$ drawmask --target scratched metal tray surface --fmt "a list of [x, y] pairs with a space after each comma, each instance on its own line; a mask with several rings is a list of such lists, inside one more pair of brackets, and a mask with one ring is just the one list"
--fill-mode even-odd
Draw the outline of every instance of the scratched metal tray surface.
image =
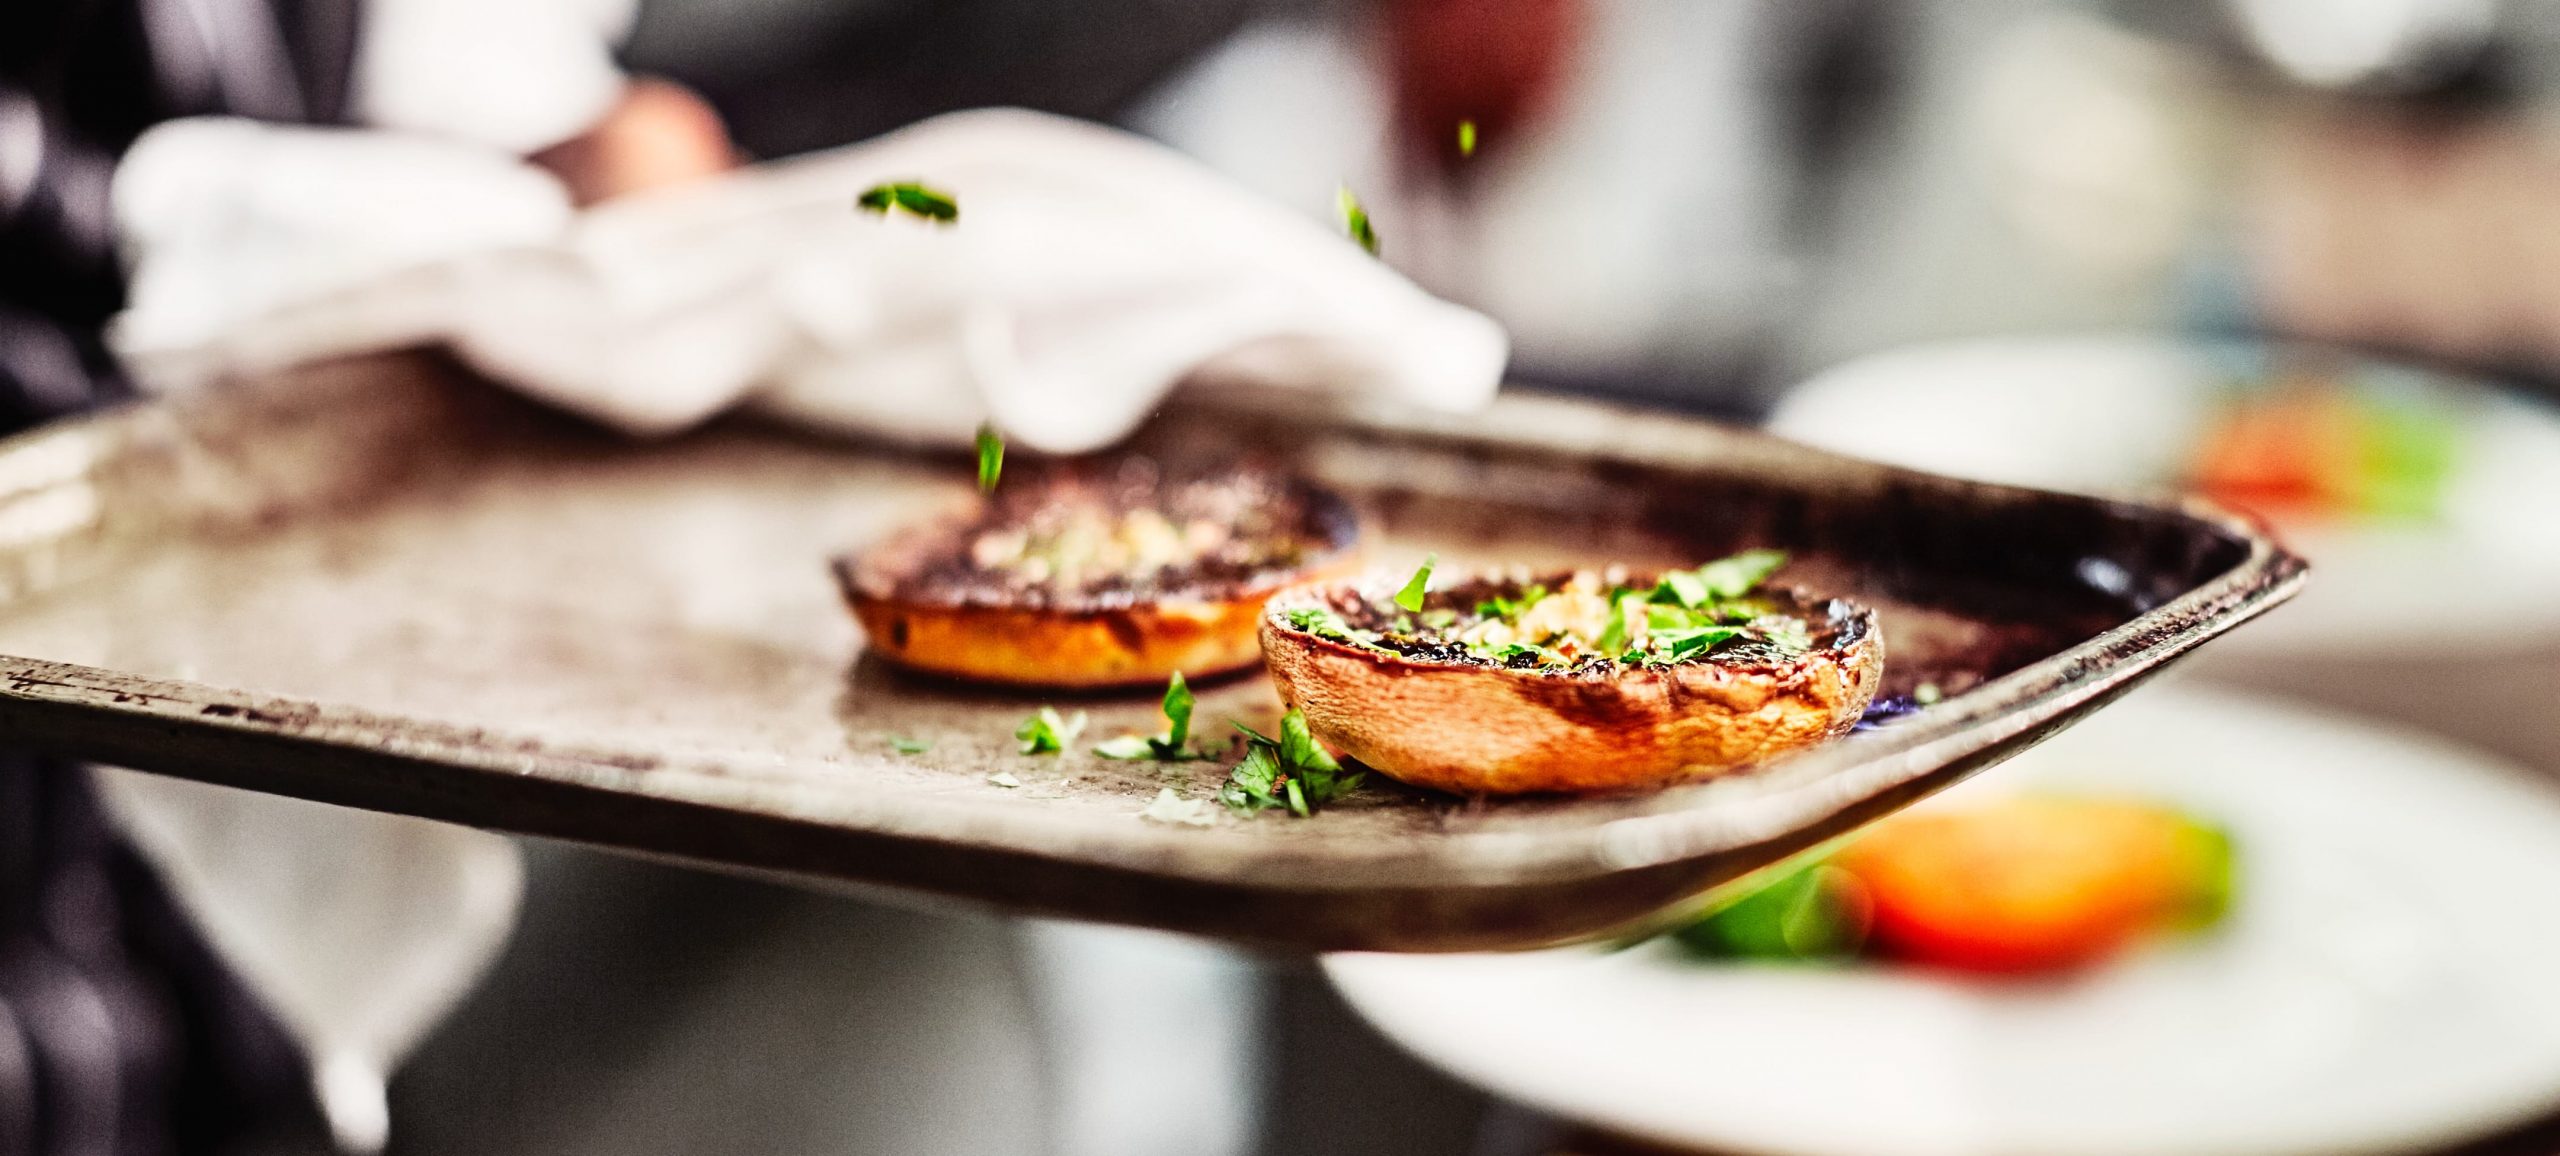
[[[403, 354], [320, 365], [177, 402], [127, 408], [0, 444], [0, 742], [242, 787], [724, 866], [1303, 949], [1455, 950], [1534, 945], [1618, 932], [1707, 887], [1889, 811], [2035, 742], [2293, 592], [2303, 565], [2248, 525], [2202, 507], [2162, 508], [1979, 485], [1877, 466], [1702, 422], [1523, 394], [1465, 420], [1190, 400], [1155, 418], [1137, 444], [1167, 458], [1257, 455], [1294, 464], [1347, 494], [1369, 519], [1369, 559], [1401, 567], [1436, 549], [1444, 565], [1691, 562], [1755, 544], [1793, 551], [1790, 579], [1878, 604], [1888, 645], [1886, 695], [1935, 682], [1945, 700], [1735, 778], [1629, 797], [1467, 800], [1378, 783], [1308, 821], [1275, 814], [1195, 825], [1141, 817], [1162, 789], [1207, 799], [1226, 765], [1108, 763], [1084, 751], [1097, 738], [1158, 728], [1153, 694], [1048, 698], [914, 680], [869, 657], [831, 582], [826, 560], [967, 498], [971, 468], [955, 456], [817, 439], [742, 420], [666, 443], [634, 444], [517, 401], [437, 359]], [[1271, 724], [1280, 706], [1258, 673], [1201, 687], [1201, 725]], [[1085, 743], [1063, 755], [1021, 756], [1011, 733], [1043, 701], [1092, 716]]]

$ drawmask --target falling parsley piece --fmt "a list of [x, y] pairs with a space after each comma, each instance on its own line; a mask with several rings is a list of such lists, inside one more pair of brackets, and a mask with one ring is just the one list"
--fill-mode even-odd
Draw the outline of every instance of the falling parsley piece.
[[1471, 119], [1463, 119], [1457, 124], [1456, 139], [1461, 157], [1471, 157], [1476, 150], [1478, 135], [1476, 123]]
[[1080, 711], [1070, 717], [1062, 717], [1051, 706], [1043, 706], [1033, 717], [1025, 721], [1015, 732], [1015, 737], [1022, 742], [1021, 754], [1056, 754], [1072, 744], [1088, 723], [1086, 714]]
[[1103, 758], [1119, 760], [1155, 759], [1163, 761], [1182, 761], [1203, 757], [1187, 750], [1191, 720], [1196, 700], [1181, 673], [1177, 671], [1170, 678], [1162, 703], [1162, 710], [1168, 721], [1167, 731], [1161, 736], [1126, 735], [1108, 741], [1094, 748], [1093, 753]]
[[1421, 612], [1429, 589], [1429, 584], [1436, 562], [1436, 553], [1429, 554], [1417, 570], [1393, 598], [1395, 604], [1407, 611], [1417, 613]]
[[885, 217], [893, 211], [902, 211], [919, 218], [945, 223], [955, 223], [959, 212], [956, 200], [948, 193], [935, 190], [915, 181], [885, 182], [866, 190], [858, 196], [856, 204], [860, 209]]
[[1343, 771], [1338, 761], [1314, 740], [1301, 712], [1291, 709], [1283, 719], [1276, 740], [1240, 723], [1232, 724], [1248, 741], [1245, 756], [1219, 791], [1219, 802], [1247, 817], [1271, 809], [1285, 809], [1302, 818], [1311, 817], [1314, 811], [1357, 790], [1367, 773]]
[[1347, 235], [1372, 256], [1379, 255], [1380, 244], [1369, 217], [1354, 193], [1345, 185], [1338, 188], [1337, 203]]
[[991, 423], [982, 423], [976, 432], [977, 470], [978, 484], [981, 492], [991, 492], [997, 486], [1002, 470], [1005, 448], [1004, 440]]

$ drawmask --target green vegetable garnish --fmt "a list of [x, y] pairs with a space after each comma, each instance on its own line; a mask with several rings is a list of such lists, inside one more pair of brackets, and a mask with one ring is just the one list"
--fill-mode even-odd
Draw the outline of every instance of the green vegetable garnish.
[[1776, 960], [1839, 960], [1854, 955], [1864, 944], [1868, 928], [1862, 886], [1841, 869], [1818, 862], [1788, 869], [1704, 917], [1671, 933], [1674, 941], [1691, 954], [1704, 957]]
[[1457, 143], [1461, 156], [1470, 158], [1476, 149], [1478, 136], [1477, 127], [1472, 119], [1464, 119], [1459, 122], [1457, 128]]
[[1708, 595], [1716, 599], [1738, 598], [1751, 591], [1783, 565], [1788, 558], [1784, 552], [1772, 550], [1751, 550], [1705, 564], [1694, 572], [1703, 584]]
[[1743, 635], [1743, 628], [1732, 626], [1692, 626], [1653, 632], [1650, 637], [1652, 643], [1666, 649], [1668, 657], [1675, 661], [1703, 651], [1715, 645]]
[[[1602, 595], [1583, 574], [1562, 595], [1536, 584], [1476, 601], [1472, 619], [1447, 606], [1425, 610], [1437, 565], [1436, 555], [1428, 557], [1390, 601], [1358, 609], [1350, 619], [1328, 607], [1305, 607], [1280, 612], [1289, 625], [1319, 636], [1384, 653], [1436, 657], [1457, 646], [1476, 658], [1517, 669], [1579, 666], [1597, 661], [1652, 666], [1693, 660], [1729, 643], [1751, 647], [1757, 657], [1797, 655], [1812, 649], [1812, 632], [1804, 621], [1781, 613], [1768, 600], [1746, 597], [1787, 560], [1782, 552], [1757, 549], [1664, 575], [1644, 588], [1612, 587], [1605, 593], [1606, 615], [1593, 612]], [[1552, 622], [1524, 623], [1532, 610], [1550, 598], [1566, 599], [1568, 612]], [[1353, 620], [1376, 624], [1375, 630], [1352, 625]]]
[[2229, 912], [2235, 893], [2237, 855], [2233, 837], [2220, 825], [2192, 820], [2187, 827], [2184, 840], [2196, 866], [2194, 871], [2196, 888], [2189, 898], [2189, 904], [2175, 925], [2190, 930], [2208, 927], [2221, 920]]
[[1436, 563], [1436, 553], [1427, 555], [1425, 560], [1393, 599], [1397, 605], [1410, 612], [1421, 612], [1428, 591], [1430, 578]]
[[[1784, 553], [1755, 549], [1691, 569], [1667, 571], [1648, 589], [1611, 588], [1606, 597], [1609, 611], [1596, 637], [1587, 639], [1561, 633], [1533, 639], [1522, 636], [1504, 645], [1469, 644], [1476, 656], [1503, 663], [1522, 656], [1535, 656], [1541, 665], [1572, 665], [1591, 657], [1633, 664], [1656, 664], [1688, 660], [1736, 639], [1761, 644], [1785, 654], [1810, 650], [1810, 631], [1797, 619], [1768, 613], [1764, 605], [1743, 598], [1786, 561]], [[1503, 623], [1518, 631], [1525, 613], [1551, 594], [1544, 586], [1528, 586], [1515, 597], [1496, 595], [1476, 603], [1477, 618]]]
[[902, 755], [913, 755], [927, 752], [930, 748], [931, 743], [921, 740], [892, 736], [887, 739], [888, 744], [894, 753]]
[[1474, 612], [1480, 617], [1513, 620], [1549, 595], [1548, 589], [1542, 585], [1532, 585], [1523, 589], [1517, 600], [1499, 596], [1478, 603]]
[[1218, 801], [1239, 814], [1250, 816], [1265, 810], [1285, 806], [1285, 775], [1273, 748], [1249, 744], [1242, 761], [1231, 770], [1229, 777], [1217, 794]]
[[978, 485], [982, 492], [991, 492], [999, 482], [1006, 444], [991, 423], [981, 423], [976, 434], [976, 444], [978, 468]]
[[1015, 732], [1015, 737], [1023, 743], [1021, 753], [1028, 755], [1060, 752], [1073, 743], [1087, 724], [1087, 715], [1081, 711], [1070, 717], [1061, 717], [1052, 707], [1043, 705], [1033, 717], [1025, 721]]
[[1187, 750], [1191, 720], [1196, 700], [1181, 673], [1177, 671], [1170, 678], [1162, 703], [1162, 710], [1168, 721], [1167, 731], [1161, 736], [1123, 736], [1108, 741], [1094, 748], [1093, 753], [1107, 759], [1130, 760], [1151, 758], [1163, 761], [1182, 761], [1203, 757]]
[[1664, 574], [1652, 596], [1654, 601], [1695, 609], [1706, 603], [1710, 597], [1709, 589], [1704, 579], [1694, 572], [1675, 570]]
[[1645, 597], [1644, 593], [1621, 588], [1612, 589], [1609, 600], [1610, 606], [1609, 622], [1595, 643], [1596, 650], [1604, 656], [1622, 660], [1628, 658], [1629, 613], [1641, 606]]
[[1345, 185], [1338, 189], [1337, 202], [1347, 235], [1374, 257], [1379, 253], [1380, 244], [1367, 213], [1349, 187]]
[[1485, 656], [1498, 663], [1508, 665], [1511, 659], [1523, 656], [1535, 657], [1541, 665], [1567, 662], [1563, 655], [1550, 647], [1514, 642], [1494, 650]]
[[1772, 647], [1791, 655], [1804, 653], [1812, 648], [1811, 636], [1805, 624], [1793, 618], [1775, 617], [1762, 617], [1754, 620], [1750, 625]]
[[959, 210], [956, 201], [950, 194], [932, 189], [914, 180], [878, 184], [860, 194], [856, 203], [859, 208], [885, 217], [895, 210], [901, 210], [916, 217], [944, 223], [956, 223]]
[[1378, 636], [1375, 632], [1351, 628], [1334, 610], [1320, 608], [1295, 608], [1284, 612], [1283, 618], [1293, 627], [1321, 637], [1373, 650], [1384, 649], [1377, 644]]
[[1268, 809], [1286, 809], [1302, 818], [1359, 788], [1366, 772], [1344, 772], [1337, 761], [1314, 740], [1300, 711], [1292, 710], [1285, 714], [1276, 740], [1240, 723], [1232, 724], [1248, 741], [1245, 755], [1218, 793], [1219, 802], [1248, 817]]

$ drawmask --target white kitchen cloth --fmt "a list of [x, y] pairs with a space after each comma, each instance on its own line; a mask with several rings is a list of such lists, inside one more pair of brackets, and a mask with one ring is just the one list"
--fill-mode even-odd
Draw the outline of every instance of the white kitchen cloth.
[[[345, 131], [183, 121], [147, 133], [118, 175], [115, 204], [135, 262], [134, 297], [110, 341], [146, 386], [179, 390], [320, 357], [439, 341], [488, 374], [545, 400], [641, 435], [680, 430], [742, 403], [815, 425], [953, 442], [990, 417], [1023, 445], [1062, 453], [1098, 448], [1128, 432], [1178, 380], [1194, 376], [1379, 395], [1434, 408], [1465, 411], [1491, 399], [1508, 355], [1506, 336], [1489, 318], [1433, 298], [1327, 226], [1241, 193], [1183, 156], [1116, 130], [1039, 114], [992, 110], [948, 115], [861, 144], [606, 203], [547, 231], [539, 221], [558, 201], [516, 173], [431, 210], [409, 195], [284, 215], [274, 202], [330, 194], [352, 199], [401, 181], [382, 146], [336, 182], [287, 175], [354, 164]], [[854, 198], [874, 183], [915, 180], [954, 196], [960, 217], [950, 224], [857, 211]], [[413, 138], [401, 163], [443, 180], [467, 163], [452, 143]]]
[[1016, 924], [1026, 982], [1047, 1058], [1046, 1150], [1052, 1156], [1248, 1156], [1264, 1121], [1269, 1066], [1262, 1027], [1267, 999], [1260, 969], [1242, 949], [1157, 931], [1043, 919], [1024, 919]]
[[516, 845], [502, 836], [456, 826], [102, 767], [93, 770], [116, 825], [150, 861], [212, 946], [306, 1050], [317, 1100], [341, 1150], [364, 1153], [380, 1151], [389, 1134], [386, 1080], [400, 1061], [473, 986], [495, 958], [513, 927], [524, 879]]

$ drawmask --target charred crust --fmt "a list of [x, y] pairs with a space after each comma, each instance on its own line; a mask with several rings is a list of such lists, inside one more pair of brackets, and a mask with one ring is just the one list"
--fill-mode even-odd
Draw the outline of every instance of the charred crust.
[[[1145, 458], [1120, 458], [1053, 466], [1013, 480], [966, 514], [943, 519], [863, 553], [835, 560], [836, 577], [849, 596], [886, 603], [949, 608], [1022, 609], [1083, 616], [1103, 615], [1114, 636], [1127, 641], [1137, 632], [1124, 613], [1159, 602], [1229, 602], [1261, 598], [1350, 552], [1359, 537], [1358, 515], [1345, 500], [1301, 478], [1250, 465], [1215, 475], [1167, 478]], [[1064, 506], [1078, 505], [1113, 515], [1151, 509], [1172, 519], [1215, 518], [1235, 531], [1235, 547], [1139, 574], [1125, 570], [1095, 575], [1071, 585], [1023, 580], [981, 566], [971, 555], [971, 546], [986, 534], [1024, 527]]]

